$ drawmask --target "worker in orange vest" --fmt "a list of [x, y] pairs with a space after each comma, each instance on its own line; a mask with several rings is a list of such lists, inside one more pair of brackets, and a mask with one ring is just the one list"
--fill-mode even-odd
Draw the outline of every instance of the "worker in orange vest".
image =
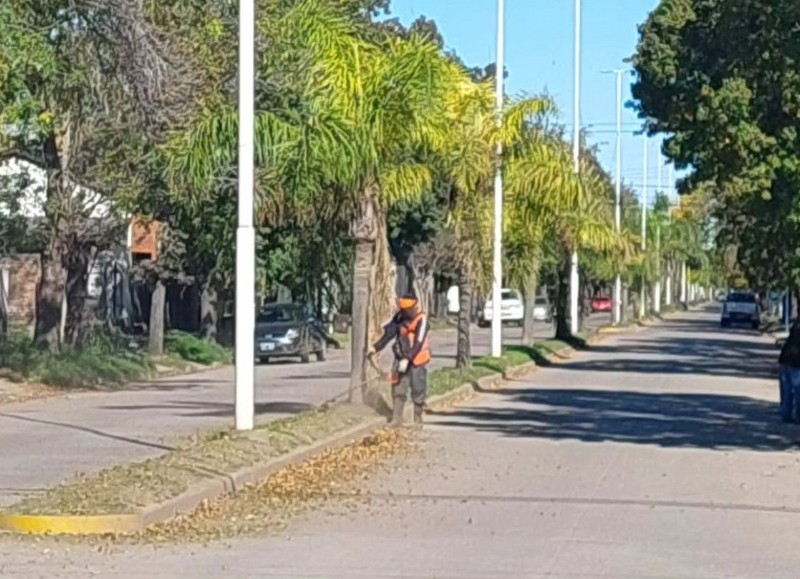
[[395, 359], [392, 370], [393, 424], [398, 425], [403, 423], [404, 407], [410, 391], [412, 401], [414, 405], [414, 424], [422, 425], [424, 408], [427, 393], [427, 366], [431, 359], [431, 354], [428, 336], [429, 329], [427, 315], [419, 309], [418, 300], [412, 295], [405, 295], [397, 300], [398, 311], [383, 327], [383, 334], [369, 350], [370, 357], [383, 349], [394, 340], [393, 351]]

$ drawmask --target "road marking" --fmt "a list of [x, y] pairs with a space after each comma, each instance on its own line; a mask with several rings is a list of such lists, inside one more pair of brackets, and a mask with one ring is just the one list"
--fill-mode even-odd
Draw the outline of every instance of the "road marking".
[[461, 503], [474, 502], [518, 504], [554, 504], [592, 506], [622, 506], [656, 508], [722, 511], [740, 511], [791, 514], [800, 514], [800, 507], [783, 507], [737, 503], [725, 503], [657, 500], [653, 499], [613, 499], [582, 497], [515, 496], [479, 495], [414, 494], [380, 493], [363, 495], [342, 493], [340, 498], [362, 498], [390, 502], [406, 501], [411, 502], [457, 502]]

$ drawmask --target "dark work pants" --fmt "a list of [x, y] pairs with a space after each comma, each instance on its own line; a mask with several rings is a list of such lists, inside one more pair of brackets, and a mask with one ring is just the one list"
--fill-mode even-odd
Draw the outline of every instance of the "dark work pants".
[[424, 405], [427, 395], [427, 366], [416, 367], [410, 366], [407, 372], [400, 377], [400, 381], [393, 387], [393, 397], [400, 399], [404, 402], [408, 397], [410, 392], [412, 402], [418, 406]]

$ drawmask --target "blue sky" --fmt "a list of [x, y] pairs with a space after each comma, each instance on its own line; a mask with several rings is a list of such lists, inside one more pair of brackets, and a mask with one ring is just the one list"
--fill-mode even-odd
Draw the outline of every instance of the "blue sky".
[[[573, 0], [506, 0], [506, 67], [509, 73], [506, 88], [508, 94], [548, 92], [556, 102], [561, 119], [571, 132], [573, 113]], [[591, 132], [590, 141], [601, 146], [601, 161], [613, 176], [616, 106], [614, 77], [601, 71], [622, 67], [623, 61], [634, 52], [638, 36], [638, 28], [659, 0], [582, 0], [582, 56], [581, 125]], [[454, 50], [469, 66], [482, 66], [496, 60], [497, 0], [392, 0], [392, 14], [407, 23], [423, 15], [436, 21], [448, 48]], [[640, 123], [632, 110], [623, 111], [623, 179], [640, 191], [643, 184], [643, 137], [632, 134], [640, 128]], [[659, 147], [656, 138], [651, 138], [649, 148], [649, 190], [651, 199], [656, 188]], [[623, 80], [624, 101], [629, 101], [631, 76]], [[666, 191], [669, 172], [665, 166], [662, 171], [664, 187]]]

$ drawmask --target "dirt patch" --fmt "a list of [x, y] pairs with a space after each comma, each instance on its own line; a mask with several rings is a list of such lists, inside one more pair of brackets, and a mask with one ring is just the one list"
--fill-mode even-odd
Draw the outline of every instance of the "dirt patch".
[[140, 508], [159, 503], [184, 493], [190, 485], [216, 474], [228, 473], [263, 462], [332, 435], [346, 428], [376, 417], [370, 409], [360, 406], [334, 405], [269, 423], [253, 432], [242, 434], [226, 429], [183, 440], [171, 451], [159, 457], [142, 462], [114, 467], [91, 476], [85, 476], [37, 495], [25, 499], [7, 508], [7, 512], [41, 515], [94, 515], [131, 513]]
[[18, 403], [56, 396], [64, 393], [64, 391], [41, 384], [34, 383], [16, 382], [0, 378], [0, 405]]

